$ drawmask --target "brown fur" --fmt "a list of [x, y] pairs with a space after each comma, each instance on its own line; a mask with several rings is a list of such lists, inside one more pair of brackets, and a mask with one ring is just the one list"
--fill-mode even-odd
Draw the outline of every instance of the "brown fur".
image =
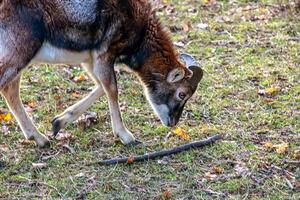
[[[96, 98], [101, 96], [105, 92], [109, 100], [114, 132], [121, 137], [122, 141], [127, 144], [135, 140], [133, 136], [122, 123], [118, 102], [117, 84], [113, 68], [116, 62], [121, 62], [130, 66], [137, 74], [147, 89], [147, 94], [150, 94], [150, 102], [156, 105], [165, 105], [164, 109], [168, 111], [169, 121], [164, 120], [164, 124], [175, 125], [178, 121], [185, 103], [190, 96], [194, 93], [196, 86], [189, 81], [193, 73], [181, 63], [168, 34], [155, 16], [150, 4], [145, 0], [91, 0], [81, 1], [59, 0], [0, 0], [0, 90], [17, 119], [26, 137], [35, 140], [40, 146], [44, 146], [47, 139], [38, 132], [26, 114], [20, 101], [12, 101], [10, 97], [18, 94], [20, 72], [38, 55], [44, 44], [49, 44], [57, 49], [73, 53], [77, 55], [86, 52], [90, 52], [92, 60], [85, 67], [98, 87], [87, 97], [65, 111], [54, 119], [53, 124], [55, 134], [69, 122], [84, 112]], [[185, 93], [187, 97], [178, 101], [178, 90]], [[177, 78], [176, 72], [183, 72]]]

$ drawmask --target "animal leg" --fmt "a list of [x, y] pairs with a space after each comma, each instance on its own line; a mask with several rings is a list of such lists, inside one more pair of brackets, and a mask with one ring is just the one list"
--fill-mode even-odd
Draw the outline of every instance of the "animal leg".
[[24, 108], [19, 95], [20, 81], [20, 75], [19, 75], [5, 87], [2, 89], [1, 93], [4, 97], [10, 109], [22, 130], [26, 138], [30, 140], [34, 140], [37, 144], [38, 146], [42, 147], [46, 146], [49, 142], [47, 138], [43, 135], [39, 133], [37, 129], [34, 125], [30, 118], [28, 116]]
[[55, 117], [53, 121], [52, 120], [53, 130], [53, 134], [56, 135], [60, 130], [61, 129], [65, 127], [67, 123], [70, 123], [74, 121], [80, 117], [92, 104], [94, 102], [102, 96], [104, 95], [104, 92], [101, 85], [97, 85], [90, 94], [75, 104], [66, 109], [63, 113]]
[[110, 62], [105, 61], [105, 59], [100, 59], [98, 58], [95, 62], [96, 64], [94, 70], [94, 74], [99, 77], [99, 79], [101, 82], [104, 90], [108, 99], [111, 117], [112, 126], [114, 134], [120, 137], [122, 142], [126, 145], [133, 144], [137, 142], [131, 132], [127, 130], [127, 129], [124, 125], [122, 120], [118, 101], [118, 96], [117, 83], [115, 73], [113, 66], [113, 64], [106, 64]]
[[80, 117], [93, 103], [105, 94], [105, 93], [100, 82], [97, 78], [92, 72], [92, 65], [86, 64], [83, 65], [84, 69], [85, 68], [89, 75], [94, 81], [96, 85], [96, 87], [90, 92], [91, 93], [75, 104], [66, 109], [63, 113], [55, 117], [53, 121], [52, 122], [54, 135], [56, 135], [60, 130], [61, 129], [65, 127], [67, 123], [70, 123], [74, 121]]

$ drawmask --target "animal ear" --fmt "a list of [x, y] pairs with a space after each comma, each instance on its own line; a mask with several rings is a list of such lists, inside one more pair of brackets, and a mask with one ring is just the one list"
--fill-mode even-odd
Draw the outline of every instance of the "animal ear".
[[170, 83], [174, 83], [179, 81], [183, 79], [185, 75], [185, 73], [184, 69], [178, 68], [176, 68], [169, 72], [167, 79], [168, 82]]
[[191, 70], [193, 73], [189, 81], [191, 83], [192, 87], [196, 88], [201, 80], [203, 76], [203, 70], [198, 65], [197, 60], [196, 62], [195, 58], [188, 54], [183, 53], [183, 54], [180, 55], [180, 57], [186, 64], [189, 70]]

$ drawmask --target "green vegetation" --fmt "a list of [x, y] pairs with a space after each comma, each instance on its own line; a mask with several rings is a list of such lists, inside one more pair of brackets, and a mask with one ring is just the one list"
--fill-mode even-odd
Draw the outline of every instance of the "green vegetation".
[[[162, 126], [142, 94], [142, 89], [135, 76], [121, 70], [118, 74], [121, 108], [125, 123], [135, 136], [144, 142], [144, 146], [134, 147], [124, 147], [111, 132], [107, 100], [103, 98], [93, 105], [89, 111], [97, 112], [97, 123], [85, 129], [82, 123], [69, 125], [60, 135], [58, 139], [52, 138], [51, 149], [38, 149], [34, 144], [24, 141], [19, 129], [14, 120], [9, 124], [2, 123], [11, 131], [0, 135], [0, 160], [4, 162], [4, 166], [0, 166], [0, 199], [43, 199], [74, 198], [101, 199], [295, 199], [300, 199], [300, 165], [289, 163], [300, 159], [300, 120], [300, 16], [295, 4], [287, 1], [235, 1], [181, 0], [165, 1], [155, 0], [159, 17], [171, 29], [174, 42], [181, 43], [179, 51], [194, 54], [205, 71], [205, 75], [196, 94], [188, 104], [179, 125], [194, 140], [204, 138], [214, 134], [222, 134], [224, 139], [213, 146], [197, 149], [159, 160], [136, 164], [105, 167], [94, 164], [95, 161], [113, 157], [145, 153], [186, 143], [167, 128]], [[72, 78], [82, 73], [79, 67], [56, 66], [30, 66], [23, 75], [21, 92], [23, 101], [41, 132], [51, 135], [51, 123], [52, 118], [87, 94], [89, 88], [93, 86], [91, 81], [74, 82]], [[9, 112], [4, 102], [0, 99], [1, 112]], [[32, 163], [44, 163], [37, 167]], [[288, 147], [283, 147], [286, 142]]]

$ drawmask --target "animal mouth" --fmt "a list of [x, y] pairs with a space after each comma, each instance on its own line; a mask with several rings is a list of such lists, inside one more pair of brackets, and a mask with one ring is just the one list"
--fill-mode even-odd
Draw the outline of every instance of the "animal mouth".
[[175, 117], [169, 117], [168, 120], [167, 126], [172, 127], [176, 126], [177, 122], [178, 124], [178, 119], [177, 121]]

